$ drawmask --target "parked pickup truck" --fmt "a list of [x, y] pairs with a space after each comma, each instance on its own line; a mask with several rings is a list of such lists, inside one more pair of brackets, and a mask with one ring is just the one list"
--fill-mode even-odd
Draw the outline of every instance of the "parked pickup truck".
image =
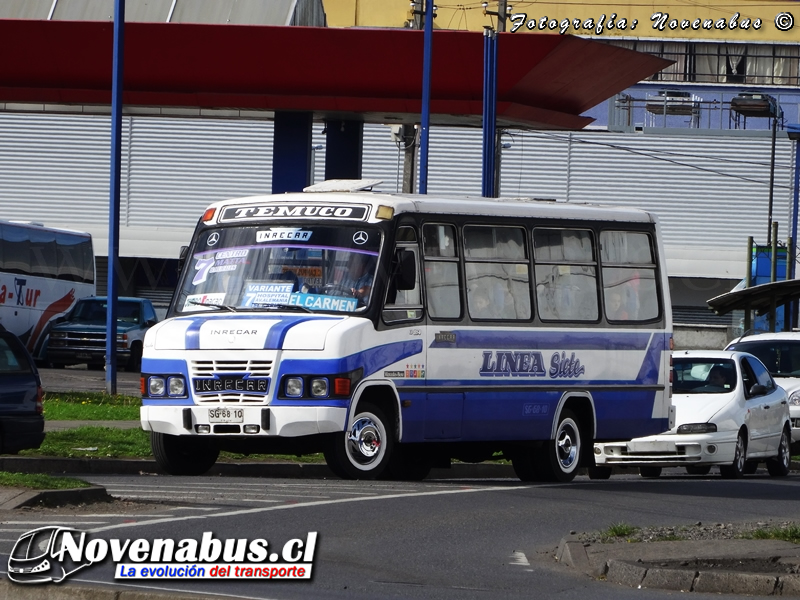
[[[88, 297], [79, 300], [65, 319], [52, 327], [47, 348], [47, 362], [56, 369], [71, 364], [81, 364], [86, 363], [89, 369], [103, 370], [105, 363], [107, 297]], [[129, 371], [140, 371], [144, 333], [158, 321], [156, 312], [150, 300], [130, 297], [119, 297], [117, 307], [117, 365]]]

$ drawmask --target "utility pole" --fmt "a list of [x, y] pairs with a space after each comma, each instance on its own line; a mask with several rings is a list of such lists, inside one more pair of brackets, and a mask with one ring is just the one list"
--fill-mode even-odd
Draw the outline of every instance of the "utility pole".
[[[503, 130], [497, 127], [494, 148], [494, 173], [492, 189], [491, 191], [492, 197], [499, 197], [500, 193], [500, 181], [502, 146], [501, 138]], [[507, 0], [498, 0], [498, 11], [492, 11], [488, 10], [488, 2], [482, 2], [484, 15], [492, 15], [497, 16], [497, 33], [505, 32], [507, 19], [512, 7], [508, 5]], [[496, 59], [497, 45], [495, 42], [495, 61]]]
[[[416, 187], [417, 161], [418, 137], [416, 124], [412, 124], [404, 123], [399, 136], [400, 140], [396, 142], [403, 151], [403, 163], [402, 184], [401, 189], [402, 193], [414, 194]], [[418, 2], [413, 1], [409, 13], [409, 18], [407, 22], [408, 27], [418, 30], [422, 30], [424, 22], [422, 17], [425, 11], [417, 8]]]

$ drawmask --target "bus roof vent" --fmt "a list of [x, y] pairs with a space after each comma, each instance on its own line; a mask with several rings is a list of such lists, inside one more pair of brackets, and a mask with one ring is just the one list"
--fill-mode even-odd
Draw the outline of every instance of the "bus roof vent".
[[383, 180], [373, 179], [332, 179], [303, 188], [303, 192], [317, 193], [322, 192], [351, 192], [372, 191], [373, 187], [383, 183]]

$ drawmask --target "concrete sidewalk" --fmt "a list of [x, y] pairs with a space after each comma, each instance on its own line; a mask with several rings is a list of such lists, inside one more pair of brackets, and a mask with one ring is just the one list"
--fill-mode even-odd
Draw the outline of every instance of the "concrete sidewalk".
[[569, 536], [562, 539], [557, 552], [557, 560], [594, 578], [602, 578], [610, 582], [637, 588], [653, 588], [689, 592], [739, 594], [757, 596], [781, 595], [786, 596], [800, 596], [800, 545], [782, 541], [741, 539], [729, 540], [667, 541], [627, 543], [590, 544], [579, 541], [577, 536]]

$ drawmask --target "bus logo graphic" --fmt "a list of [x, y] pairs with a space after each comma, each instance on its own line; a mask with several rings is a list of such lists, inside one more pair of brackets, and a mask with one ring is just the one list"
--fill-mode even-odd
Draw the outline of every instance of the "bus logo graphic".
[[80, 561], [73, 561], [68, 553], [64, 552], [65, 537], [69, 537], [71, 542], [73, 533], [80, 534], [81, 532], [71, 528], [55, 526], [46, 526], [22, 534], [13, 548], [8, 560], [8, 578], [15, 583], [33, 584], [40, 583], [59, 583], [80, 569], [90, 565], [92, 561], [85, 558]]

